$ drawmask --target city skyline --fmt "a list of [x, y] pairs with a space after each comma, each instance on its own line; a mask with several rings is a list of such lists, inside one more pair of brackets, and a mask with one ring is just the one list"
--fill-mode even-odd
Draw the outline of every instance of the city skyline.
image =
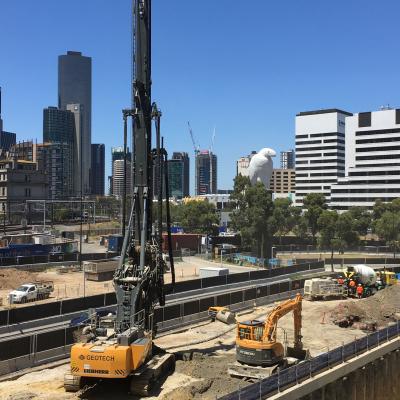
[[[173, 13], [170, 5], [159, 1], [154, 9], [155, 26], [153, 38], [154, 65], [153, 70], [154, 96], [163, 112], [162, 129], [166, 137], [166, 145], [170, 155], [174, 151], [193, 152], [185, 121], [190, 120], [202, 148], [207, 148], [211, 140], [213, 125], [217, 126], [215, 148], [220, 163], [219, 188], [232, 187], [236, 159], [254, 149], [270, 146], [279, 151], [294, 147], [294, 115], [301, 110], [336, 107], [355, 111], [374, 110], [383, 104], [399, 105], [394, 88], [400, 83], [396, 67], [398, 56], [392, 51], [397, 33], [395, 15], [400, 6], [396, 1], [387, 1], [385, 8], [369, 0], [363, 8], [343, 2], [343, 9], [312, 0], [305, 5], [268, 4], [259, 0], [254, 2], [252, 16], [245, 15], [246, 24], [253, 20], [250, 29], [236, 34], [237, 40], [229, 42], [221, 32], [236, 33], [238, 20], [242, 17], [240, 7], [230, 7], [231, 2], [223, 0], [215, 4], [211, 0], [201, 4], [176, 1]], [[40, 138], [42, 109], [52, 104], [57, 104], [55, 89], [57, 85], [57, 56], [72, 48], [93, 57], [93, 111], [92, 142], [106, 144], [106, 176], [110, 175], [110, 148], [122, 144], [122, 126], [121, 109], [130, 104], [130, 89], [126, 82], [130, 80], [129, 37], [129, 1], [111, 5], [105, 1], [79, 3], [74, 0], [68, 6], [44, 0], [33, 6], [28, 0], [18, 0], [11, 3], [2, 3], [0, 9], [3, 19], [3, 29], [12, 33], [0, 46], [1, 54], [9, 54], [7, 62], [0, 65], [0, 81], [4, 94], [3, 110], [4, 130], [18, 133], [18, 140]], [[245, 45], [245, 54], [254, 58], [252, 79], [248, 80], [245, 62], [237, 51]], [[14, 24], [17, 19], [22, 21], [31, 33], [28, 39]], [[232, 109], [246, 115], [257, 115], [257, 118], [232, 118]], [[391, 59], [383, 75], [377, 61], [383, 59]], [[296, 32], [296, 39], [285, 31], [286, 24], [290, 24]], [[381, 36], [381, 20], [385, 20], [385, 40], [378, 40]], [[367, 49], [371, 57], [370, 63], [363, 63], [363, 55]], [[27, 58], [30, 62], [29, 75], [22, 72]], [[201, 27], [206, 17], [210, 22], [206, 32]], [[74, 20], [74, 35], [70, 35], [70, 20]], [[328, 21], [322, 17], [327, 13], [333, 17]], [[79, 5], [81, 12], [76, 14], [74, 5]], [[353, 45], [348, 47], [341, 45], [345, 41]], [[172, 83], [175, 96], [170, 98]], [[209, 67], [209, 59], [213, 59], [213, 68]], [[189, 79], [196, 74], [202, 79]], [[207, 42], [207, 58], [203, 48]], [[241, 141], [244, 135], [252, 140]], [[213, 16], [207, 11], [212, 5]], [[26, 118], [20, 118], [21, 108]], [[340, 20], [341, 32], [336, 31]], [[52, 40], [54, 30], [59, 34]], [[341, 56], [331, 58], [335, 52]], [[197, 15], [196, 19], [186, 16]]]

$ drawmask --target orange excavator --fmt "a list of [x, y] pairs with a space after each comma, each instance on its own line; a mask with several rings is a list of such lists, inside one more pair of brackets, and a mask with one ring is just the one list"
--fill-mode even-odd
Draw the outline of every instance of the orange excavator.
[[[237, 322], [236, 341], [236, 363], [229, 366], [228, 371], [231, 375], [259, 379], [269, 376], [279, 369], [284, 369], [290, 364], [294, 364], [307, 357], [307, 351], [303, 350], [301, 330], [302, 322], [302, 296], [298, 293], [295, 298], [287, 300], [275, 307], [267, 316], [266, 321], [252, 320], [241, 322]], [[294, 326], [294, 347], [287, 346], [286, 353], [283, 344], [277, 341], [277, 332], [279, 319], [293, 310]]]

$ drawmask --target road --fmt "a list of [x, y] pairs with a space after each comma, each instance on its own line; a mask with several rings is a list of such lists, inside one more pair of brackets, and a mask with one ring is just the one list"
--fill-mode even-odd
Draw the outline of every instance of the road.
[[[216, 268], [221, 267], [229, 269], [229, 274], [247, 272], [250, 270], [256, 270], [260, 268], [245, 266], [233, 265], [229, 263], [222, 263], [222, 265], [220, 261], [212, 261], [206, 260], [196, 256], [191, 256], [189, 257], [183, 257], [183, 263], [188, 267], [194, 267], [198, 269], [201, 268], [212, 267]], [[181, 265], [181, 263], [177, 263], [176, 265], [178, 269]]]

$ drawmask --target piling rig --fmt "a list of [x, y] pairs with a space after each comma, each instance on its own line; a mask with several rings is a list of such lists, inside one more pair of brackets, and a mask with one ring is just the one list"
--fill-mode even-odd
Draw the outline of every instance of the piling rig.
[[[170, 266], [173, 288], [175, 281], [174, 264], [171, 244], [167, 155], [160, 133], [160, 125], [161, 113], [156, 104], [151, 102], [151, 0], [133, 0], [133, 30], [134, 78], [132, 84], [133, 108], [123, 110], [125, 150], [128, 118], [132, 119], [133, 132], [132, 143], [133, 183], [132, 204], [128, 223], [126, 227], [121, 255], [113, 280], [117, 303], [116, 313], [99, 318], [95, 318], [81, 331], [85, 339], [71, 347], [71, 370], [65, 377], [64, 386], [66, 391], [78, 391], [91, 380], [100, 379], [130, 379], [130, 392], [146, 397], [156, 381], [173, 370], [175, 365], [174, 355], [164, 352], [152, 344], [155, 333], [154, 309], [157, 304], [165, 305], [164, 272], [168, 269], [162, 255], [163, 188], [165, 191], [166, 219]], [[157, 187], [157, 205], [158, 223], [153, 222], [153, 170]], [[152, 149], [152, 123], [153, 119], [155, 123], [156, 148]]]

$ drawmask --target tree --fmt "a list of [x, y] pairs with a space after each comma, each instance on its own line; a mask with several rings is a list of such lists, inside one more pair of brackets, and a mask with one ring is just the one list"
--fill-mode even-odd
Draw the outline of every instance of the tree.
[[396, 257], [396, 251], [399, 243], [400, 233], [400, 214], [389, 211], [385, 211], [382, 215], [376, 222], [375, 229], [377, 234], [387, 242], [387, 244], [393, 246], [394, 258]]
[[279, 235], [280, 245], [282, 242], [282, 237], [291, 231], [296, 226], [297, 220], [301, 211], [300, 209], [292, 206], [291, 200], [285, 198], [280, 199], [276, 199], [274, 202], [274, 207], [271, 219], [271, 222], [274, 228], [273, 230]]
[[319, 242], [320, 247], [326, 247], [330, 249], [331, 253], [331, 268], [333, 272], [333, 258], [334, 250], [338, 248], [340, 244], [336, 234], [337, 234], [336, 225], [338, 218], [337, 211], [323, 210], [320, 215], [317, 222], [319, 229], [320, 233]]
[[338, 250], [343, 254], [345, 249], [351, 246], [357, 245], [359, 241], [359, 232], [355, 228], [355, 221], [352, 216], [350, 212], [346, 212], [339, 215], [336, 222], [336, 234], [338, 241], [336, 244], [338, 246]]
[[364, 236], [368, 234], [368, 230], [371, 226], [372, 222], [372, 217], [370, 213], [367, 208], [363, 207], [351, 207], [348, 212], [352, 220], [352, 225], [353, 229], [357, 231], [359, 235], [363, 235]]
[[313, 238], [313, 243], [315, 243], [315, 237], [318, 231], [318, 220], [321, 215], [323, 211], [327, 209], [326, 201], [324, 195], [320, 193], [310, 193], [303, 199], [304, 206], [307, 210], [305, 213], [305, 217], [306, 219]]
[[267, 191], [264, 185], [260, 182], [253, 186], [250, 183], [249, 178], [239, 175], [234, 179], [234, 191], [231, 196], [231, 200], [234, 204], [235, 208], [231, 215], [231, 224], [234, 229], [241, 232], [242, 241], [245, 246], [249, 246], [256, 249], [257, 254], [262, 258], [266, 257], [271, 246], [271, 239], [274, 232], [271, 218], [273, 210], [272, 194]]
[[331, 267], [333, 272], [333, 258], [334, 250], [338, 250], [342, 254], [346, 248], [358, 243], [359, 238], [359, 234], [353, 227], [353, 220], [351, 215], [349, 212], [338, 215], [336, 211], [324, 210], [321, 214], [318, 220], [319, 231], [320, 231], [319, 243], [321, 247], [328, 247], [331, 252]]
[[373, 221], [373, 226], [375, 231], [375, 226], [378, 220], [381, 218], [385, 211], [388, 211], [387, 204], [382, 201], [383, 200], [377, 199], [373, 207], [372, 217]]
[[183, 204], [174, 209], [174, 219], [173, 221], [179, 224], [190, 232], [197, 233], [214, 234], [219, 223], [219, 219], [216, 213], [215, 206], [207, 201], [190, 201], [185, 204]]
[[[303, 215], [299, 215], [296, 220], [296, 224], [292, 230], [295, 236], [300, 239], [304, 239], [308, 237], [308, 223], [306, 219]], [[300, 209], [296, 207], [297, 210], [299, 210], [299, 213], [301, 213]]]

